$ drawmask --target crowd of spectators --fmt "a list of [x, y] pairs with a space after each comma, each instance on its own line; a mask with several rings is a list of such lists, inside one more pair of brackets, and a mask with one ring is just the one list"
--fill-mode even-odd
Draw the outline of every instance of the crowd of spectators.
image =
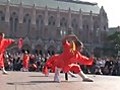
[[92, 66], [82, 66], [83, 69], [85, 73], [89, 73], [101, 75], [115, 75], [120, 76], [120, 57], [98, 57], [100, 58], [95, 58], [94, 63]]
[[[23, 66], [23, 56], [24, 52], [10, 53], [6, 52], [4, 56], [5, 60], [5, 69], [8, 71], [21, 71], [21, 70]], [[42, 71], [43, 66], [46, 61], [50, 56], [49, 54], [43, 54], [43, 55], [35, 53], [36, 54], [31, 54], [29, 53], [30, 58], [29, 63], [29, 71]]]
[[[120, 76], [120, 57], [112, 58], [114, 57], [98, 57], [100, 58], [95, 58], [94, 62], [92, 66], [86, 66], [80, 65], [84, 73], [96, 74], [101, 75], [116, 75]], [[23, 52], [12, 53], [6, 52], [4, 56], [5, 60], [5, 69], [8, 71], [21, 71], [22, 66], [23, 66], [22, 62], [22, 58]], [[35, 54], [29, 54], [30, 56], [29, 67], [29, 71], [41, 72], [44, 65], [46, 61], [51, 55], [49, 53], [43, 54], [33, 53]]]

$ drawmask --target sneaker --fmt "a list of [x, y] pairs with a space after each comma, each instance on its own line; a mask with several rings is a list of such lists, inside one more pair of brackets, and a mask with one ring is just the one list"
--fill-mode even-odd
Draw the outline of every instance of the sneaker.
[[84, 78], [83, 81], [86, 82], [94, 82], [94, 80], [90, 78]]
[[3, 74], [7, 75], [8, 73], [5, 71], [3, 71]]

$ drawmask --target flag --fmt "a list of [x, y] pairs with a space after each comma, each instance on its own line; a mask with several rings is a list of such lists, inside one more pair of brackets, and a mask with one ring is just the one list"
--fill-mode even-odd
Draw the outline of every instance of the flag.
[[18, 42], [18, 48], [21, 49], [23, 45], [23, 39], [21, 37]]

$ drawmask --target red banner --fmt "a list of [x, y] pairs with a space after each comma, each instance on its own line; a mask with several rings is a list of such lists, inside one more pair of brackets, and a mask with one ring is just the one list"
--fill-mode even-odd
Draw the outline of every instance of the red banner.
[[21, 49], [23, 45], [23, 39], [21, 37], [18, 42], [18, 48]]

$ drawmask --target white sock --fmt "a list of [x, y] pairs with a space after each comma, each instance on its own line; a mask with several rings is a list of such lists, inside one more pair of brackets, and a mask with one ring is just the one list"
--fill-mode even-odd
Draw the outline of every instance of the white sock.
[[7, 73], [4, 67], [2, 68], [1, 69], [3, 73]]
[[84, 71], [80, 71], [79, 75], [83, 78], [81, 79], [89, 78], [82, 72]]
[[69, 71], [68, 74], [72, 77], [76, 77], [76, 75]]
[[54, 81], [60, 82], [59, 73], [60, 75], [60, 69], [58, 68], [56, 68], [55, 71]]

